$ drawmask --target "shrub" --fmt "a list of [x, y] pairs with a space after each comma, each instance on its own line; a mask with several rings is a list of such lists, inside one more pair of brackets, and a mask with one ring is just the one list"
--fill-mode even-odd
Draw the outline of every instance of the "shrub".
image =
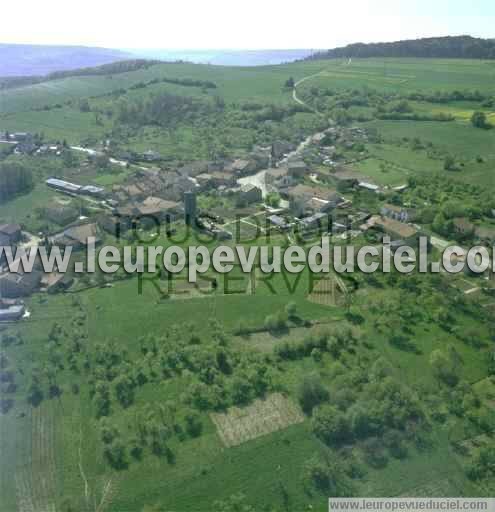
[[324, 402], [329, 400], [329, 392], [323, 384], [320, 377], [317, 375], [311, 375], [304, 378], [300, 384], [298, 390], [298, 399], [302, 409], [307, 414], [312, 414], [313, 408]]
[[330, 405], [320, 405], [313, 412], [312, 429], [316, 436], [329, 445], [337, 445], [349, 439], [350, 437], [350, 432], [349, 423], [345, 415], [335, 407]]

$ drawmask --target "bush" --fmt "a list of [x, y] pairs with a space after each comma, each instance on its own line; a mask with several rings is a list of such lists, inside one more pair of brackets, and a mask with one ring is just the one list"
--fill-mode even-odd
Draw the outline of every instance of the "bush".
[[363, 444], [363, 447], [365, 459], [367, 463], [371, 466], [375, 468], [382, 468], [386, 466], [388, 461], [383, 443], [378, 438], [375, 437], [367, 439]]
[[307, 487], [311, 488], [327, 496], [331, 496], [335, 497], [344, 496], [349, 497], [354, 495], [354, 490], [351, 483], [347, 477], [343, 468], [336, 460], [324, 459], [315, 454], [305, 465], [303, 471], [303, 481]]
[[287, 314], [284, 312], [279, 312], [274, 314], [269, 315], [265, 318], [264, 325], [265, 329], [271, 332], [277, 332], [285, 330], [287, 327]]
[[120, 440], [115, 440], [114, 442], [105, 446], [104, 451], [104, 455], [111, 467], [117, 470], [121, 470], [127, 468], [128, 465], [126, 455], [125, 448], [123, 444]]
[[312, 429], [316, 436], [329, 445], [338, 445], [344, 442], [350, 438], [350, 434], [349, 421], [343, 413], [333, 406], [329, 405], [320, 405], [313, 412], [312, 425]]
[[203, 426], [200, 418], [199, 414], [194, 411], [191, 411], [186, 414], [185, 418], [186, 428], [187, 433], [192, 437], [197, 437], [201, 434]]
[[300, 384], [297, 393], [299, 402], [303, 411], [307, 414], [312, 414], [313, 408], [324, 402], [329, 400], [329, 392], [323, 384], [320, 377], [317, 375], [311, 375], [304, 378]]

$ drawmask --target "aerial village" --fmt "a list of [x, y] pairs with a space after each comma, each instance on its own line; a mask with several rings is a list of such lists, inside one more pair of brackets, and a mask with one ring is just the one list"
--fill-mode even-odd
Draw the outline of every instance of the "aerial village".
[[[89, 236], [101, 243], [107, 237], [124, 236], [138, 219], [140, 230], [149, 218], [173, 228], [175, 223], [185, 223], [220, 240], [233, 240], [242, 243], [244, 235], [252, 237], [254, 233], [303, 233], [326, 232], [337, 239], [365, 236], [367, 241], [380, 242], [384, 236], [390, 237], [392, 249], [416, 243], [422, 228], [417, 223], [416, 208], [393, 200], [407, 189], [407, 183], [397, 187], [381, 186], [354, 168], [353, 162], [363, 154], [352, 149], [363, 148], [369, 137], [363, 128], [332, 127], [301, 141], [298, 146], [281, 140], [231, 159], [174, 163], [163, 161], [159, 153], [150, 150], [141, 154], [129, 153], [126, 159], [117, 159], [110, 153], [108, 140], [97, 149], [41, 143], [32, 134], [0, 132], [0, 140], [13, 145], [15, 154], [48, 155], [60, 158], [63, 153], [78, 152], [90, 157], [106, 156], [113, 165], [127, 169], [125, 182], [106, 187], [54, 176], [46, 179], [45, 186], [53, 191], [58, 199], [42, 213], [56, 229], [33, 233], [20, 224], [0, 224], [0, 246], [29, 249], [40, 244], [61, 246], [83, 251]], [[71, 274], [32, 272], [8, 272], [5, 257], [0, 262], [0, 321], [16, 321], [28, 315], [22, 299], [40, 290], [49, 293], [68, 291], [77, 279]], [[376, 197], [375, 207], [354, 203], [353, 198], [360, 191]], [[468, 220], [460, 218], [454, 223], [460, 232], [468, 232], [474, 229]], [[443, 243], [436, 237], [431, 237], [432, 243]], [[242, 233], [235, 233], [240, 225]]]

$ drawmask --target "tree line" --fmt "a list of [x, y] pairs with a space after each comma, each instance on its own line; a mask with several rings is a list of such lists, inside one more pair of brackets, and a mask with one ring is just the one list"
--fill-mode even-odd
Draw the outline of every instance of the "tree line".
[[0, 164], [0, 202], [6, 201], [14, 197], [19, 194], [29, 192], [33, 187], [33, 177], [31, 169], [28, 168], [16, 162], [5, 162]]
[[355, 43], [342, 47], [316, 53], [306, 58], [305, 60], [341, 58], [395, 57], [400, 58], [404, 57], [425, 58], [462, 58], [495, 59], [495, 41], [488, 39], [474, 38], [470, 36], [447, 36], [383, 43]]

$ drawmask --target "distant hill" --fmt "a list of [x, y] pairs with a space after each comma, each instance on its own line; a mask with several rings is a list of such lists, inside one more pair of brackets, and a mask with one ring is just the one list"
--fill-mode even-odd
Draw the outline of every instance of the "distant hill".
[[123, 51], [103, 48], [76, 46], [58, 46], [36, 45], [0, 44], [0, 77], [25, 76], [41, 76], [57, 71], [62, 71], [97, 66], [136, 57], [131, 54]]
[[383, 43], [355, 43], [342, 47], [316, 53], [305, 58], [306, 60], [317, 59], [346, 58], [388, 57], [443, 58], [462, 58], [495, 59], [495, 39], [488, 39], [474, 38], [470, 36], [447, 36]]
[[139, 57], [165, 60], [169, 61], [174, 60], [181, 60], [196, 63], [231, 66], [250, 66], [273, 65], [291, 62], [295, 60], [300, 60], [312, 54], [314, 50], [304, 49], [270, 50], [217, 50], [213, 49], [209, 50], [178, 50], [154, 49], [132, 50], [127, 50]]

